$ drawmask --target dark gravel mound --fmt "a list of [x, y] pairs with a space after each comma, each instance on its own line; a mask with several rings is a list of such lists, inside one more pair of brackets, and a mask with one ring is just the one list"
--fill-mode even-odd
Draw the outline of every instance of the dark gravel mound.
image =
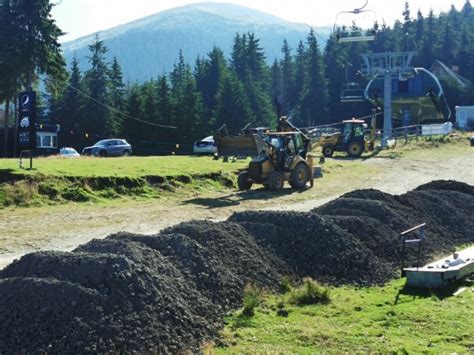
[[362, 285], [381, 284], [394, 277], [393, 269], [381, 260], [357, 238], [336, 225], [332, 221], [311, 213], [262, 211], [260, 212], [245, 212], [237, 213], [230, 217], [230, 221], [241, 223], [261, 246], [271, 250], [288, 264], [299, 277], [309, 276], [331, 284], [345, 284], [349, 283]]
[[455, 191], [471, 195], [474, 195], [474, 186], [464, 183], [456, 181], [450, 180], [436, 180], [420, 186], [415, 189], [415, 191], [428, 190], [440, 190]]
[[[0, 354], [27, 353], [156, 353], [199, 352], [202, 342], [217, 338], [224, 313], [241, 305], [243, 288], [247, 282], [276, 291], [284, 274], [297, 279], [308, 276], [327, 283], [365, 285], [381, 284], [395, 277], [400, 260], [399, 232], [426, 221], [428, 228], [422, 258], [423, 263], [439, 253], [449, 252], [456, 246], [474, 241], [474, 195], [472, 186], [450, 181], [436, 181], [399, 196], [394, 196], [370, 189], [351, 192], [309, 213], [256, 211], [236, 213], [225, 222], [218, 223], [195, 221], [180, 224], [153, 236], [119, 233], [102, 240], [94, 240], [69, 253], [59, 252], [30, 253], [0, 272]], [[410, 250], [410, 263], [416, 250]]]
[[245, 228], [236, 223], [226, 222], [214, 223], [207, 221], [193, 221], [182, 223], [170, 228], [166, 229], [162, 233], [163, 235], [176, 233], [185, 235], [200, 244], [222, 263], [223, 267], [241, 280], [237, 285], [240, 289], [247, 283], [254, 283], [263, 288], [275, 289], [281, 279], [281, 275], [289, 272], [288, 266], [272, 253], [265, 249], [260, 247], [253, 237], [247, 233]]
[[[212, 303], [186, 282], [186, 278], [161, 254], [139, 243], [111, 239], [89, 243], [72, 253], [37, 253], [26, 256], [0, 273], [0, 312], [5, 318], [0, 324], [0, 333], [5, 337], [0, 343], [0, 353], [16, 353], [19, 348], [30, 352], [46, 349], [51, 353], [140, 352], [171, 352], [183, 349], [197, 350], [204, 339], [214, 337], [221, 326], [220, 314]], [[61, 334], [68, 334], [67, 343], [62, 340]], [[42, 334], [25, 338], [24, 334]], [[18, 299], [25, 301], [20, 304], [16, 303]], [[21, 284], [21, 288], [11, 285]], [[39, 319], [32, 323], [31, 318]]]
[[[427, 223], [427, 229], [426, 238], [422, 249], [421, 262], [426, 263], [439, 254], [449, 253], [458, 245], [474, 242], [474, 220], [471, 215], [474, 210], [474, 202], [473, 195], [469, 192], [474, 188], [466, 184], [450, 181], [436, 181], [399, 196], [394, 196], [378, 191], [369, 189], [351, 192], [312, 211], [312, 212], [330, 219], [356, 237], [378, 256], [396, 266], [400, 261], [400, 248], [399, 233], [421, 223]], [[409, 262], [413, 263], [415, 259], [415, 251], [408, 250]]]

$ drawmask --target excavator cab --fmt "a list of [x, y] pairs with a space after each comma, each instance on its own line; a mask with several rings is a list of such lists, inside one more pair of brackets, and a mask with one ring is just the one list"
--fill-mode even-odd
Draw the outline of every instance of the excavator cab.
[[258, 156], [252, 159], [247, 170], [240, 173], [238, 179], [238, 186], [240, 190], [249, 190], [254, 183], [262, 184], [269, 189], [275, 191], [282, 189], [285, 181], [288, 181], [291, 186], [296, 189], [301, 189], [305, 187], [309, 181], [312, 187], [313, 175], [313, 165], [312, 158], [307, 158], [306, 156], [308, 149], [309, 140], [303, 133], [296, 131], [267, 133], [263, 139], [264, 143], [264, 147]]

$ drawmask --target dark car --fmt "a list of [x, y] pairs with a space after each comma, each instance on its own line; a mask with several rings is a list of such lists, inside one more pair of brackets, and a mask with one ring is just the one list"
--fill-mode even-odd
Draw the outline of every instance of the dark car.
[[107, 140], [102, 140], [89, 147], [85, 147], [82, 151], [82, 155], [87, 155], [105, 157], [130, 156], [132, 153], [132, 148], [130, 144], [126, 140], [122, 139], [105, 139]]

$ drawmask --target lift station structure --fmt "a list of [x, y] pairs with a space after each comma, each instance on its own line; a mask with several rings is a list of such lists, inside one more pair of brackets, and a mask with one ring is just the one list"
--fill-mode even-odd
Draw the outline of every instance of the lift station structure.
[[382, 147], [387, 144], [387, 140], [391, 138], [392, 134], [392, 79], [397, 77], [399, 81], [405, 81], [416, 75], [415, 69], [411, 64], [416, 52], [412, 51], [404, 52], [367, 53], [362, 55], [363, 61], [360, 73], [366, 79], [370, 81], [383, 78], [384, 82], [384, 105], [383, 110], [384, 114]]

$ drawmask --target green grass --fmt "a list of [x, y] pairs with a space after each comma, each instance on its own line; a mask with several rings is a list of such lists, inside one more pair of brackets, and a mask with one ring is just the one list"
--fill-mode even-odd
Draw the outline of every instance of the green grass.
[[[224, 164], [222, 160], [216, 161], [209, 157], [172, 156], [154, 157], [101, 158], [82, 157], [78, 158], [66, 158], [56, 157], [40, 158], [34, 159], [33, 166], [33, 170], [19, 169], [19, 159], [0, 159], [0, 172], [3, 170], [10, 170], [15, 173], [26, 174], [39, 174], [54, 176], [99, 177], [132, 177], [155, 176], [200, 175], [214, 173], [222, 171], [229, 172], [245, 167], [247, 161], [241, 160]], [[24, 166], [29, 166], [29, 161], [24, 160]]]
[[100, 202], [125, 197], [129, 197], [145, 199], [163, 197], [171, 194], [179, 196], [184, 191], [200, 192], [212, 190], [220, 190], [224, 187], [234, 186], [235, 172], [246, 166], [247, 162], [240, 160], [235, 162], [225, 163], [221, 161], [216, 161], [208, 157], [168, 156], [166, 157], [144, 157], [110, 158], [106, 159], [83, 157], [75, 159], [58, 157], [39, 158], [34, 160], [34, 170], [20, 169], [17, 159], [0, 159], [0, 180], [6, 181], [0, 187], [0, 208], [7, 206], [18, 206], [25, 207], [68, 202]]
[[[288, 301], [288, 296], [268, 296], [261, 306], [256, 308], [254, 316], [243, 321], [238, 312], [226, 320], [227, 324], [223, 332], [224, 341], [228, 347], [206, 349], [206, 351], [219, 354], [224, 353], [240, 354], [271, 353], [285, 354], [290, 353], [307, 354], [323, 352], [334, 353], [470, 353], [474, 350], [474, 292], [470, 288], [460, 295], [443, 298], [443, 296], [429, 293], [417, 294], [403, 288], [405, 279], [394, 281], [383, 287], [360, 288], [344, 287], [330, 289], [331, 300], [329, 304], [312, 305], [299, 307], [291, 305]], [[276, 313], [283, 305], [289, 313], [288, 317], [280, 317]]]

